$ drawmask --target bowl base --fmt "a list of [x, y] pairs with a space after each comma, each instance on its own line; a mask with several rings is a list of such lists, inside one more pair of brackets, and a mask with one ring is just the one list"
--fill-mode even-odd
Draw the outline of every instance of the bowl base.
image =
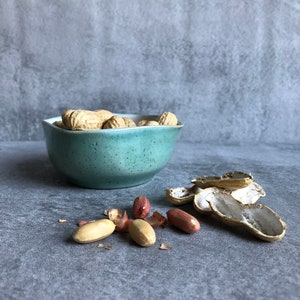
[[67, 181], [75, 185], [83, 188], [96, 189], [117, 189], [128, 188], [136, 186], [142, 185], [150, 181], [155, 176], [153, 175], [152, 175], [148, 177], [143, 177], [142, 179], [128, 180], [124, 181], [124, 178], [123, 180], [119, 182], [115, 180], [113, 181], [108, 181], [110, 180], [98, 182], [86, 182], [78, 181], [74, 179], [67, 178]]

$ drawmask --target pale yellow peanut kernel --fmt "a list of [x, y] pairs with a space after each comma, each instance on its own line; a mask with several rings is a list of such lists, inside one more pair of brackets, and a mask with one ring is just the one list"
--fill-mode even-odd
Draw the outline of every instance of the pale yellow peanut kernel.
[[144, 247], [148, 247], [153, 245], [156, 241], [156, 235], [154, 230], [152, 226], [147, 222], [141, 219], [135, 219], [130, 223], [129, 228], [129, 233], [131, 238], [139, 245]]
[[81, 226], [74, 232], [72, 236], [73, 240], [79, 243], [89, 243], [101, 240], [107, 237], [113, 233], [115, 229], [115, 225], [111, 220], [105, 219], [101, 219], [93, 222], [89, 222]]

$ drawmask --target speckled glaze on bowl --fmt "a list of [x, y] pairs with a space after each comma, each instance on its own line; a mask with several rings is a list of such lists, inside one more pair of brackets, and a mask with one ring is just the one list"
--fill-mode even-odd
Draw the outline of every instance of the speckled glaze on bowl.
[[[90, 130], [84, 131], [72, 131], [62, 129], [52, 124], [54, 121], [61, 120], [61, 116], [48, 119], [42, 121], [48, 154], [50, 160], [57, 171], [63, 175], [71, 182], [79, 186], [89, 188], [106, 189], [130, 187], [142, 184], [147, 182], [167, 164], [172, 154], [176, 140], [183, 125], [171, 126], [147, 126], [113, 129]], [[132, 115], [118, 114], [132, 119], [136, 122], [143, 119], [154, 119], [158, 116]]]

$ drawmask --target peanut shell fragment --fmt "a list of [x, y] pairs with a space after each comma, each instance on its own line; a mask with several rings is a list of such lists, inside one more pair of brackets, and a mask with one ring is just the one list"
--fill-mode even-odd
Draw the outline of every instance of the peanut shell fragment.
[[253, 175], [238, 171], [233, 171], [224, 174], [220, 176], [204, 176], [197, 178], [193, 179], [191, 182], [201, 188], [216, 187], [220, 188], [233, 190], [242, 188], [246, 187], [253, 182]]
[[213, 197], [215, 192], [219, 192], [220, 190], [219, 188], [213, 187], [209, 187], [211, 188], [206, 188], [201, 190], [201, 192], [196, 195], [195, 195], [193, 203], [195, 209], [199, 212], [203, 214], [209, 214], [212, 212], [209, 204], [208, 201], [211, 198], [209, 197]]
[[175, 205], [181, 205], [193, 202], [194, 199], [196, 194], [199, 194], [202, 189], [196, 186], [192, 186], [194, 187], [187, 187], [167, 188], [166, 191], [166, 196], [171, 203]]
[[173, 247], [168, 244], [164, 242], [162, 244], [161, 242], [159, 249], [162, 250], [171, 250], [172, 248]]
[[251, 183], [247, 186], [243, 188], [231, 191], [230, 193], [232, 196], [234, 198], [244, 204], [252, 204], [256, 202], [262, 197], [266, 197], [266, 193], [262, 187], [257, 183], [253, 181], [252, 183]]

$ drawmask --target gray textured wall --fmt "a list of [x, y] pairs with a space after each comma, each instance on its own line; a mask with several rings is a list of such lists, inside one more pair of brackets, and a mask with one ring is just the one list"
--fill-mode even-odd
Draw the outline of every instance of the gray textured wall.
[[116, 112], [145, 113], [158, 114], [164, 111], [174, 111], [185, 125], [181, 140], [223, 143], [300, 143], [300, 0], [200, 0], [196, 1], [182, 0], [129, 0], [118, 1], [106, 0], [0, 0], [0, 140], [38, 140], [43, 138], [40, 120], [58, 115], [67, 108], [108, 109]]

